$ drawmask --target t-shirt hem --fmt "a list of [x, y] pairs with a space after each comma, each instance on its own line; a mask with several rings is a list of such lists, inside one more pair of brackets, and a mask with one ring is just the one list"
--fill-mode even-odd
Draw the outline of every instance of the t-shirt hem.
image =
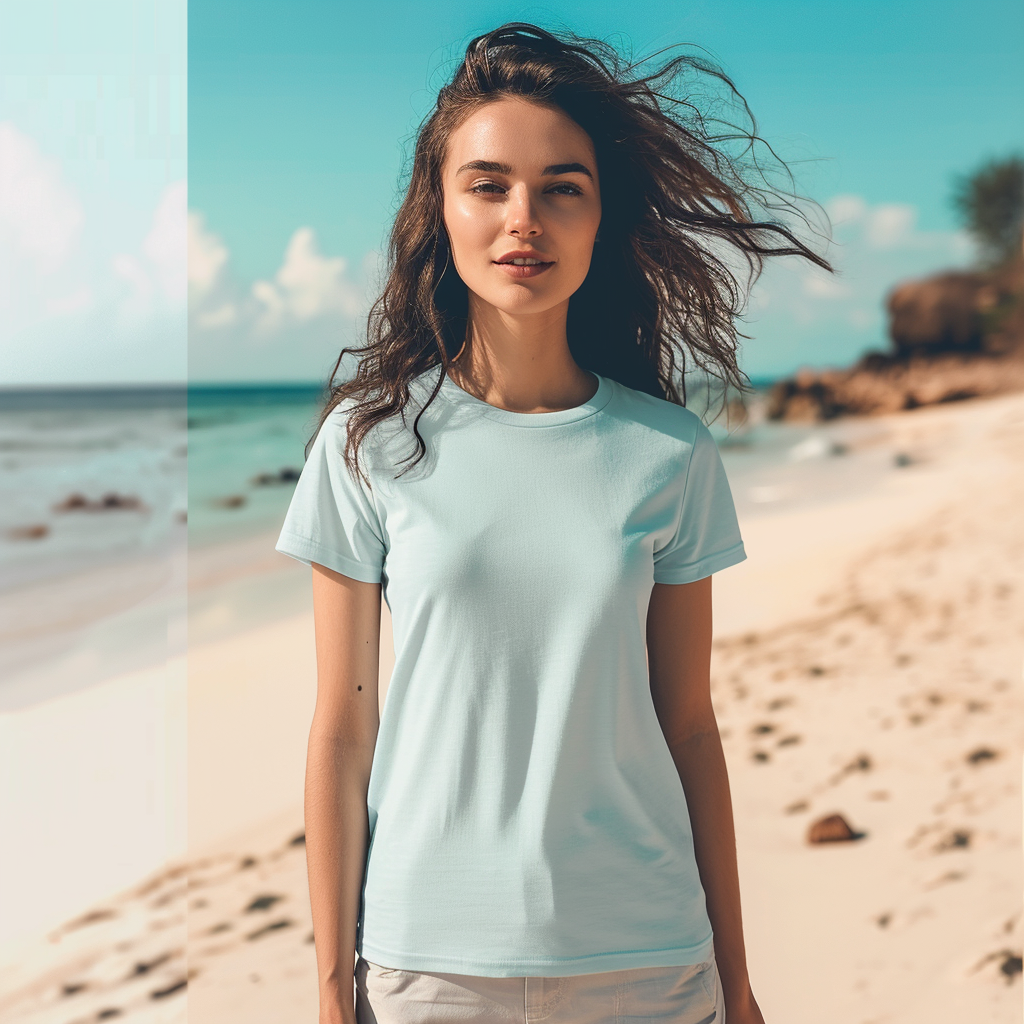
[[679, 584], [693, 582], [746, 559], [743, 541], [730, 548], [690, 564], [673, 569], [659, 569], [655, 567], [654, 582], [658, 583]]
[[275, 547], [280, 552], [308, 565], [315, 562], [346, 576], [364, 582], [376, 583], [381, 581], [382, 568], [370, 566], [352, 559], [309, 539], [294, 535], [282, 533]]
[[640, 968], [686, 966], [703, 962], [713, 951], [713, 934], [695, 946], [655, 950], [620, 951], [577, 958], [513, 958], [483, 962], [478, 958], [395, 952], [386, 950], [363, 941], [357, 947], [358, 954], [370, 962], [389, 969], [463, 974], [481, 977], [564, 977]]

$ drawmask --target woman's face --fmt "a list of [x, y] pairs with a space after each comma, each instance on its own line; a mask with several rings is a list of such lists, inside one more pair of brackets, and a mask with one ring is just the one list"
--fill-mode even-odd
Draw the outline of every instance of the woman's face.
[[[601, 213], [598, 173], [592, 142], [587, 134], [564, 113], [517, 97], [492, 101], [468, 117], [451, 136], [442, 173], [444, 201], [443, 214], [457, 272], [473, 296], [509, 314], [541, 313], [567, 301], [586, 279]], [[534, 253], [546, 265], [539, 267], [516, 267], [500, 261], [516, 250]]]

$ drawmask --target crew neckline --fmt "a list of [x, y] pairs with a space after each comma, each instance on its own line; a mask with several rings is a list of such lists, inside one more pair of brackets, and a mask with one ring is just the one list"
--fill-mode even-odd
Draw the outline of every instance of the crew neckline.
[[588, 369], [598, 380], [598, 386], [593, 396], [580, 405], [562, 410], [534, 413], [525, 413], [499, 408], [472, 395], [444, 373], [441, 392], [450, 399], [476, 409], [488, 418], [512, 425], [528, 427], [540, 427], [566, 424], [583, 419], [601, 410], [611, 398], [611, 384], [608, 379]]

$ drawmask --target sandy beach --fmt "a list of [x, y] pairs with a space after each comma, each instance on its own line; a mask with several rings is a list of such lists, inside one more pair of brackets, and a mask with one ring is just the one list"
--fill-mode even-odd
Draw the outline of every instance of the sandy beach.
[[[807, 493], [793, 501], [736, 494], [748, 560], [716, 575], [713, 692], [733, 788], [749, 969], [767, 1024], [945, 1024], [1017, 1022], [1022, 1012], [1022, 761], [1024, 725], [1024, 394], [938, 405], [866, 420], [843, 419], [817, 429], [846, 453], [828, 457], [831, 474], [869, 459], [888, 467], [872, 488]], [[94, 900], [81, 885], [0, 946], [0, 1018], [11, 1024], [67, 1024], [104, 1019], [201, 1024], [315, 1024], [317, 991], [303, 844], [302, 787], [307, 735], [316, 693], [308, 570], [272, 552], [272, 536], [263, 536], [191, 555], [188, 660], [175, 659], [0, 716], [0, 735], [20, 782], [2, 806], [19, 825], [5, 857], [27, 893], [40, 893], [62, 871], [73, 877], [78, 852], [133, 848], [135, 860], [92, 880]], [[67, 788], [38, 751], [42, 736], [82, 743], [76, 724], [91, 714], [92, 746], [109, 744], [110, 777], [79, 781], [78, 815], [34, 836], [21, 830], [34, 806], [71, 814]], [[813, 822], [839, 813], [860, 838], [812, 845], [806, 837]], [[39, 869], [40, 835], [81, 840]], [[394, 660], [386, 605], [382, 633], [381, 704]], [[135, 732], [165, 707], [169, 730], [160, 738]], [[139, 881], [118, 891], [110, 884], [118, 873]], [[56, 913], [77, 899], [80, 907], [57, 924]], [[187, 835], [175, 830], [187, 806]]]

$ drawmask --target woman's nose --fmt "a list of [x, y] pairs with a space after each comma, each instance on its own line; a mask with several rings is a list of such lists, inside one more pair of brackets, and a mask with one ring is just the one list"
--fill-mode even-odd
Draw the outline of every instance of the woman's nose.
[[536, 235], [542, 233], [542, 228], [535, 203], [528, 189], [524, 188], [514, 188], [510, 191], [506, 217], [506, 230], [509, 234], [526, 235]]

